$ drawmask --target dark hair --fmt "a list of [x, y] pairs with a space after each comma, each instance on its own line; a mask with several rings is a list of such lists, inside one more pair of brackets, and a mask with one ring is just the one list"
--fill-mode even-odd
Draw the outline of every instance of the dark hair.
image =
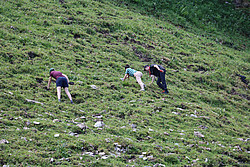
[[145, 65], [144, 68], [144, 71], [146, 71], [145, 68], [149, 66], [150, 65]]
[[130, 67], [128, 64], [125, 66], [125, 70]]

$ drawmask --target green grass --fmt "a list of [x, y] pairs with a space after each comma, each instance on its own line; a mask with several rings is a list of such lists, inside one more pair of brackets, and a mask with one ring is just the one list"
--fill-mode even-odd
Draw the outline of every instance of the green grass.
[[[195, 19], [185, 23], [191, 25], [183, 29], [171, 21], [179, 14], [177, 10], [169, 19], [163, 19], [146, 11], [140, 14], [143, 8], [133, 6], [140, 2], [151, 3], [151, 1], [127, 1], [128, 5], [115, 5], [116, 2], [105, 1], [77, 0], [60, 2], [52, 0], [38, 1], [18, 0], [20, 1], [0, 1], [0, 8], [0, 112], [1, 142], [4, 138], [9, 142], [0, 144], [0, 164], [14, 166], [51, 166], [55, 165], [76, 166], [152, 166], [156, 164], [163, 164], [167, 166], [182, 166], [186, 165], [203, 166], [247, 166], [249, 162], [249, 144], [246, 140], [249, 136], [249, 87], [242, 82], [236, 73], [246, 76], [249, 81], [249, 38], [234, 31], [231, 36], [219, 28], [212, 32], [207, 32], [214, 29], [208, 25], [203, 28], [195, 23]], [[161, 91], [155, 83], [147, 87], [145, 92], [140, 92], [140, 87], [133, 78], [125, 82], [121, 82], [120, 78], [124, 76], [124, 66], [129, 63], [132, 68], [143, 72], [143, 82], [147, 84], [152, 80], [143, 70], [144, 64], [162, 64], [167, 70], [166, 80], [171, 94], [162, 96]], [[75, 104], [71, 105], [65, 93], [62, 91], [62, 103], [58, 103], [54, 81], [51, 90], [46, 90], [49, 72], [52, 67], [66, 74], [76, 84], [69, 87]], [[105, 125], [101, 130], [93, 127], [98, 120], [102, 120]], [[35, 100], [45, 104], [29, 103], [26, 99]], [[87, 128], [82, 129], [76, 125], [84, 122]], [[199, 131], [205, 138], [197, 137], [194, 133]], [[96, 85], [99, 89], [93, 90], [89, 85]], [[108, 159], [101, 159], [103, 151]], [[225, 42], [232, 41], [234, 45]], [[136, 128], [131, 127], [136, 124]], [[59, 137], [54, 136], [59, 133]]]

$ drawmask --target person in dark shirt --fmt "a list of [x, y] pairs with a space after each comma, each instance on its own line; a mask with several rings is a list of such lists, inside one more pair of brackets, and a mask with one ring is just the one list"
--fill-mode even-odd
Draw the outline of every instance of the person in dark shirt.
[[72, 99], [71, 94], [70, 94], [68, 89], [69, 85], [68, 86], [69, 81], [68, 77], [64, 74], [63, 74], [59, 71], [55, 71], [54, 68], [51, 68], [50, 71], [50, 75], [48, 83], [47, 89], [49, 89], [51, 83], [52, 77], [55, 79], [56, 79], [56, 85], [57, 89], [58, 101], [61, 102], [61, 87], [63, 87], [64, 88], [66, 93], [72, 104], [73, 104], [73, 103]]
[[152, 81], [149, 85], [153, 83], [155, 79], [156, 76], [158, 78], [157, 83], [158, 86], [162, 89], [163, 89], [163, 92], [161, 93], [168, 94], [169, 92], [167, 88], [167, 85], [165, 80], [165, 76], [166, 72], [165, 68], [160, 65], [151, 64], [153, 65], [148, 66], [150, 65], [145, 65], [144, 67], [144, 71], [148, 71], [150, 76], [152, 76]]

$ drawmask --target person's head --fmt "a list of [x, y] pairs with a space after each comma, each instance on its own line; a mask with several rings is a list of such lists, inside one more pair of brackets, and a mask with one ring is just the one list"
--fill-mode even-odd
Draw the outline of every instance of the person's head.
[[125, 66], [125, 70], [130, 67], [128, 64]]
[[49, 73], [52, 73], [50, 72], [55, 71], [55, 69], [54, 68], [50, 68]]
[[145, 65], [144, 67], [144, 71], [149, 71], [150, 67], [149, 69], [149, 65]]

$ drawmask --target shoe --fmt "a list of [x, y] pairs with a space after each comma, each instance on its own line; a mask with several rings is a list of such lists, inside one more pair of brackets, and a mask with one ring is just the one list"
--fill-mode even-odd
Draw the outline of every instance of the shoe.
[[61, 102], [61, 99], [58, 99], [58, 102]]
[[168, 94], [169, 92], [167, 90], [165, 91], [166, 90], [162, 91], [162, 94]]
[[71, 104], [74, 104], [72, 100], [71, 99]]
[[140, 91], [145, 91], [145, 89], [140, 89]]

